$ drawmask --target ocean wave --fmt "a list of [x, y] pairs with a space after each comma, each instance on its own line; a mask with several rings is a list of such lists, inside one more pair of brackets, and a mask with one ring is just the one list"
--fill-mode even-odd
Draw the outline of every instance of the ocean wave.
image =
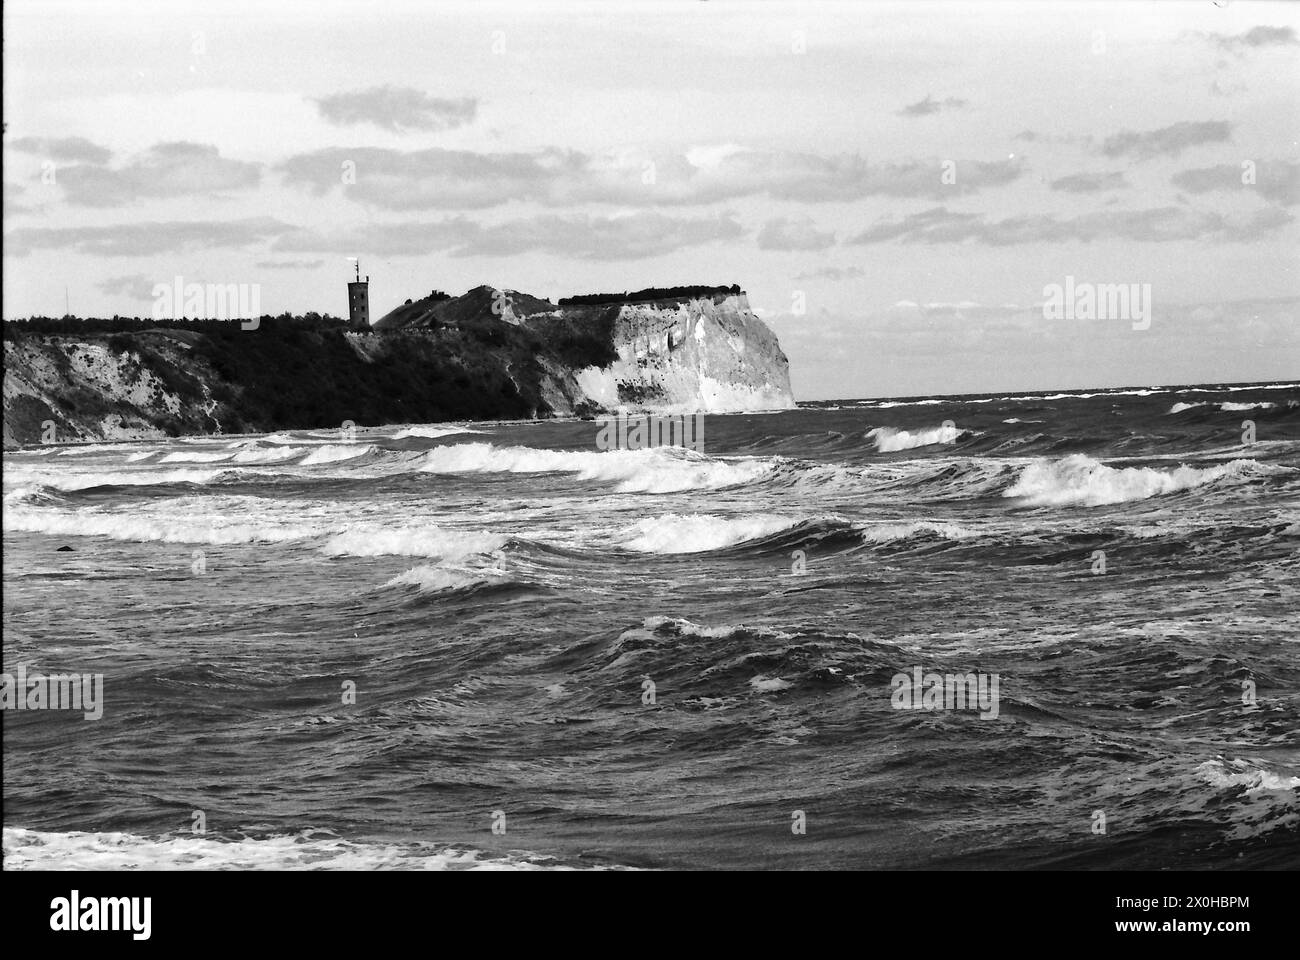
[[937, 427], [921, 429], [914, 432], [890, 427], [875, 428], [867, 432], [866, 438], [873, 439], [878, 452], [892, 452], [932, 445], [954, 443], [964, 432], [954, 425], [945, 424]]
[[1201, 764], [1197, 769], [1197, 773], [1204, 782], [1221, 789], [1244, 789], [1248, 795], [1266, 791], [1295, 791], [1300, 788], [1300, 777], [1286, 775], [1271, 771], [1242, 759], [1225, 760], [1217, 758]]
[[50, 832], [5, 826], [3, 830], [3, 864], [5, 870], [364, 870], [516, 870], [575, 869], [535, 854], [517, 853], [495, 857], [478, 850], [417, 842], [401, 844], [344, 840], [329, 831], [310, 830], [261, 838], [221, 839], [186, 835], [150, 837], [114, 832]]
[[6, 506], [16, 506], [24, 504], [35, 505], [53, 504], [61, 501], [56, 488], [41, 484], [29, 487], [25, 486], [17, 487], [4, 494], [3, 501]]
[[580, 479], [615, 482], [618, 492], [662, 493], [697, 489], [711, 489], [747, 483], [769, 472], [775, 461], [757, 459], [717, 460], [683, 448], [669, 447], [601, 452], [546, 450], [527, 447], [498, 447], [489, 443], [475, 442], [435, 448], [427, 452], [419, 469], [424, 472], [443, 474], [477, 472], [543, 473], [554, 472], [577, 473]]
[[962, 540], [979, 536], [978, 532], [969, 529], [958, 524], [944, 521], [927, 521], [893, 522], [882, 521], [874, 523], [857, 525], [864, 542], [888, 543], [928, 534], [947, 540]]
[[35, 479], [41, 484], [58, 490], [70, 492], [104, 486], [143, 486], [182, 483], [207, 484], [220, 479], [234, 479], [241, 475], [236, 469], [182, 469], [161, 471], [151, 470], [66, 473], [42, 470], [23, 474], [22, 479]]
[[619, 641], [643, 637], [649, 634], [664, 634], [676, 636], [691, 636], [706, 639], [728, 639], [743, 634], [750, 634], [768, 639], [793, 640], [795, 635], [786, 632], [768, 628], [729, 624], [711, 627], [703, 626], [686, 618], [658, 615], [644, 618], [640, 627], [624, 631], [620, 634]]
[[230, 462], [258, 464], [262, 463], [277, 463], [292, 459], [301, 455], [307, 451], [304, 447], [280, 446], [270, 449], [251, 447], [236, 452]]
[[1241, 412], [1253, 410], [1264, 410], [1277, 408], [1278, 404], [1274, 402], [1233, 402], [1229, 401], [1219, 402], [1204, 401], [1186, 402], [1179, 401], [1170, 407], [1168, 414], [1173, 415], [1193, 409], [1204, 407], [1214, 407], [1223, 412]]
[[125, 446], [121, 444], [90, 443], [60, 448], [57, 452], [57, 456], [72, 456], [90, 453], [97, 453], [109, 451], [121, 451]]
[[344, 461], [375, 453], [378, 448], [368, 444], [327, 444], [317, 448], [300, 461], [301, 465], [316, 465]]
[[185, 451], [166, 454], [157, 462], [162, 463], [195, 462], [200, 463], [221, 462], [229, 459], [234, 454], [214, 451]]
[[387, 588], [406, 586], [414, 586], [422, 593], [446, 593], [467, 591], [479, 588], [505, 585], [511, 582], [509, 577], [505, 572], [492, 569], [473, 569], [449, 567], [442, 565], [422, 565], [406, 571], [387, 581], [383, 586]]
[[436, 439], [446, 436], [461, 434], [480, 434], [482, 431], [459, 426], [414, 426], [403, 429], [394, 434], [391, 439], [396, 440], [416, 438]]
[[282, 523], [263, 519], [243, 522], [226, 517], [213, 517], [208, 519], [147, 517], [134, 513], [97, 513], [85, 509], [73, 512], [16, 508], [4, 511], [3, 528], [6, 532], [23, 532], [62, 536], [97, 536], [124, 541], [224, 545], [263, 542], [280, 542], [308, 539], [320, 535], [320, 531], [311, 524]]
[[474, 531], [439, 528], [435, 526], [391, 528], [369, 524], [358, 526], [333, 534], [320, 546], [325, 555], [362, 557], [379, 556], [420, 556], [449, 558], [461, 558], [477, 554], [490, 554], [504, 547], [509, 540], [507, 536], [486, 531]]
[[1277, 407], [1277, 404], [1273, 402], [1252, 402], [1248, 403], [1228, 402], [1224, 402], [1219, 405], [1219, 409], [1224, 412], [1236, 412], [1247, 411], [1257, 409], [1272, 409]]
[[639, 521], [623, 532], [622, 545], [630, 550], [647, 553], [666, 554], [696, 553], [721, 549], [786, 531], [798, 525], [802, 521], [773, 515], [754, 515], [732, 518], [697, 514], [688, 516], [668, 514]]
[[1254, 460], [1237, 459], [1219, 466], [1199, 468], [1185, 466], [1164, 470], [1147, 467], [1113, 468], [1082, 454], [1076, 454], [1060, 460], [1035, 462], [1025, 466], [1017, 479], [1002, 495], [1008, 498], [1023, 498], [1028, 505], [1040, 506], [1073, 504], [1094, 506], [1139, 500], [1195, 488], [1227, 478], [1248, 478], [1264, 467]]

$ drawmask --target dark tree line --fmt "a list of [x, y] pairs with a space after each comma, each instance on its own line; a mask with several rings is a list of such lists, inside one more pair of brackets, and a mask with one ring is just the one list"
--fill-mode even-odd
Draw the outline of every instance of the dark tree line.
[[737, 295], [743, 292], [737, 283], [730, 286], [716, 286], [698, 285], [663, 288], [648, 288], [633, 292], [625, 291], [621, 294], [601, 293], [566, 297], [558, 299], [558, 305], [596, 305], [614, 303], [631, 303], [648, 301], [689, 299], [730, 295]]
[[[228, 328], [240, 329], [241, 320], [202, 320], [171, 319], [156, 320], [151, 317], [125, 317], [116, 315], [110, 318], [81, 318], [69, 316], [54, 318], [45, 316], [5, 320], [3, 324], [5, 336], [26, 334], [41, 335], [85, 335], [139, 332], [152, 329], [182, 329], [214, 334]], [[264, 315], [259, 321], [263, 324], [270, 323], [307, 329], [330, 329], [345, 326], [348, 321], [329, 315], [310, 312], [300, 316], [285, 313], [275, 317]]]

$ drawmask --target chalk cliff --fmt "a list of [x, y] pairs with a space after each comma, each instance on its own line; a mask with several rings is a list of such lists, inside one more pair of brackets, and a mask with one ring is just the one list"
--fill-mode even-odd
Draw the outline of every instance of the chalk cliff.
[[691, 287], [572, 298], [559, 304], [510, 290], [479, 287], [457, 298], [438, 293], [403, 305], [377, 322], [370, 332], [352, 332], [340, 321], [317, 316], [262, 318], [256, 329], [219, 321], [39, 320], [5, 323], [4, 446], [25, 443], [327, 427], [458, 420], [598, 415], [614, 411], [674, 413], [772, 410], [793, 407], [787, 361], [773, 333], [753, 314], [740, 288]]
[[793, 408], [787, 361], [775, 336], [750, 309], [746, 295], [740, 293], [717, 298], [694, 298], [678, 303], [639, 303], [620, 305], [613, 326], [613, 342], [618, 359], [604, 367], [590, 366], [576, 372], [573, 377], [583, 395], [606, 410], [625, 405], [631, 410], [654, 412], [732, 412]]
[[427, 298], [400, 307], [376, 323], [377, 330], [392, 330], [455, 325], [469, 317], [490, 314], [505, 322], [537, 332], [545, 341], [555, 336], [558, 329], [581, 331], [607, 340], [613, 354], [586, 366], [550, 362], [541, 356], [544, 375], [541, 385], [550, 411], [567, 415], [586, 409], [673, 413], [774, 410], [793, 407], [787, 361], [775, 336], [751, 310], [746, 295], [737, 288], [679, 288], [684, 294], [652, 290], [615, 297], [579, 297], [559, 305], [515, 291], [480, 287], [456, 299]]

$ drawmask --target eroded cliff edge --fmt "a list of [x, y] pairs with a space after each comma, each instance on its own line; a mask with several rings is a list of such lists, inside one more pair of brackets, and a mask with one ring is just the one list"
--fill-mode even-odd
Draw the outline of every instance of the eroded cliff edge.
[[758, 411], [793, 408], [787, 361], [774, 334], [755, 316], [740, 288], [677, 288], [608, 297], [579, 297], [557, 304], [514, 291], [480, 287], [454, 298], [439, 294], [406, 303], [376, 323], [371, 332], [351, 332], [338, 321], [320, 317], [264, 317], [253, 331], [236, 322], [192, 321], [72, 320], [5, 323], [4, 445], [39, 442], [52, 434], [57, 441], [337, 427], [346, 420], [364, 426], [392, 423], [598, 415], [618, 410], [662, 413]]

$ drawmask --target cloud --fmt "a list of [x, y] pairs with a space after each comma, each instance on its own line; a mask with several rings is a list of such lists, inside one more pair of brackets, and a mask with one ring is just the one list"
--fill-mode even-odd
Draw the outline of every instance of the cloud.
[[3, 186], [3, 216], [8, 217], [30, 212], [34, 209], [19, 200], [27, 192], [21, 185], [5, 182]]
[[38, 249], [52, 249], [97, 256], [139, 256], [172, 253], [182, 249], [230, 248], [249, 245], [285, 233], [291, 226], [268, 217], [231, 221], [145, 222], [112, 226], [47, 228], [18, 228], [5, 235], [5, 255], [23, 257]]
[[1212, 95], [1222, 97], [1229, 97], [1244, 92], [1248, 89], [1247, 85], [1243, 82], [1239, 80], [1232, 80], [1222, 83], [1216, 78], [1211, 81], [1209, 91]]
[[866, 271], [862, 267], [852, 266], [843, 268], [828, 266], [797, 274], [793, 279], [799, 281], [814, 279], [840, 280], [860, 278], [866, 276]]
[[[1285, 161], [1259, 161], [1250, 167], [1229, 164], [1185, 170], [1174, 175], [1170, 181], [1182, 190], [1198, 195], [1210, 192], [1255, 192], [1270, 202], [1285, 206], [1291, 206], [1300, 203], [1300, 163]], [[1253, 182], [1247, 182], [1250, 178], [1249, 174], [1253, 174]]]
[[1217, 33], [1201, 33], [1201, 37], [1224, 50], [1233, 51], [1271, 46], [1291, 46], [1300, 44], [1293, 26], [1275, 27], [1261, 25], [1252, 28], [1244, 33], [1233, 35]]
[[380, 256], [415, 256], [444, 251], [450, 256], [504, 256], [533, 252], [601, 260], [616, 260], [658, 256], [690, 247], [740, 238], [747, 232], [729, 215], [681, 219], [644, 211], [617, 217], [544, 215], [486, 226], [459, 217], [438, 222], [369, 223], [347, 231], [331, 231], [328, 235], [308, 230], [292, 231], [275, 242], [274, 249], [284, 252], [320, 251], [341, 253], [365, 250]]
[[951, 110], [964, 108], [968, 105], [968, 101], [959, 98], [949, 97], [942, 100], [935, 100], [928, 93], [925, 99], [909, 105], [898, 111], [898, 115], [908, 117], [917, 117], [929, 115], [944, 110]]
[[759, 249], [788, 251], [793, 250], [821, 250], [833, 245], [835, 241], [835, 233], [818, 231], [812, 218], [807, 216], [799, 218], [777, 218], [767, 221], [756, 238]]
[[955, 183], [944, 183], [945, 160], [913, 160], [873, 165], [855, 154], [825, 155], [737, 150], [694, 163], [681, 154], [649, 159], [598, 157], [580, 152], [550, 149], [529, 153], [479, 153], [436, 148], [409, 152], [377, 148], [332, 148], [292, 156], [281, 165], [286, 182], [322, 195], [337, 189], [356, 201], [391, 210], [430, 209], [484, 209], [517, 200], [557, 206], [591, 203], [645, 206], [696, 205], [728, 201], [747, 196], [806, 202], [846, 201], [871, 196], [943, 198], [1010, 183], [1023, 175], [1019, 160], [959, 161]]
[[1101, 152], [1110, 157], [1133, 156], [1138, 159], [1148, 159], [1158, 156], [1178, 156], [1185, 149], [1202, 144], [1229, 141], [1233, 124], [1227, 121], [1182, 121], [1163, 128], [1143, 132], [1123, 131], [1107, 138], [1101, 146]]
[[322, 117], [337, 125], [370, 124], [396, 133], [411, 130], [438, 131], [456, 128], [473, 122], [477, 113], [477, 100], [472, 98], [444, 99], [433, 97], [415, 88], [380, 86], [364, 90], [336, 94], [314, 100]]
[[115, 207], [143, 200], [204, 195], [221, 191], [245, 189], [257, 186], [260, 180], [260, 165], [220, 157], [217, 147], [189, 142], [158, 143], [125, 166], [114, 168], [80, 165], [58, 170], [57, 181], [64, 190], [67, 201], [76, 206]]
[[1127, 186], [1123, 173], [1118, 171], [1101, 173], [1081, 173], [1067, 176], [1054, 181], [1050, 184], [1051, 190], [1079, 193], [1087, 193], [1111, 190], [1121, 189]]
[[1033, 143], [1047, 143], [1062, 144], [1088, 147], [1093, 143], [1093, 139], [1090, 135], [1068, 134], [1046, 134], [1026, 129], [1014, 135], [1012, 139], [1019, 141]]
[[100, 165], [108, 162], [112, 155], [110, 150], [81, 137], [53, 138], [23, 137], [10, 142], [10, 147], [15, 150], [38, 155], [65, 162], [77, 162]]
[[153, 288], [157, 280], [141, 274], [134, 274], [109, 278], [96, 284], [97, 289], [109, 295], [137, 301], [153, 299]]
[[324, 265], [324, 259], [310, 260], [272, 261], [259, 261], [255, 263], [256, 268], [276, 270], [283, 269], [287, 270], [294, 269], [315, 269]]
[[1049, 215], [1024, 215], [993, 221], [979, 214], [951, 212], [941, 207], [910, 215], [896, 221], [881, 221], [847, 242], [854, 244], [869, 244], [890, 241], [933, 244], [971, 242], [995, 247], [1029, 243], [1062, 242], [1090, 242], [1094, 240], [1117, 239], [1145, 242], [1189, 240], [1251, 241], [1266, 236], [1295, 220], [1291, 215], [1274, 207], [1245, 217], [1228, 217], [1212, 212], [1197, 213], [1177, 206], [1130, 211], [1109, 209], [1062, 219]]

